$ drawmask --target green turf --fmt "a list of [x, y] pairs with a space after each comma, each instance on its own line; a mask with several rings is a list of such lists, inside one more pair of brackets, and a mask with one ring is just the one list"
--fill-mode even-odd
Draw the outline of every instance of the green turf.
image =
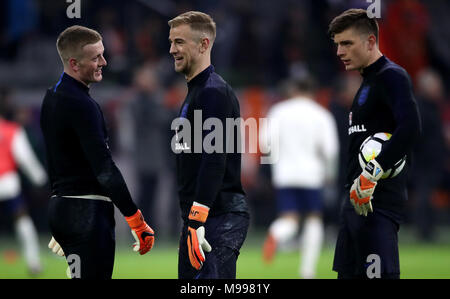
[[[113, 278], [176, 278], [177, 272], [177, 249], [175, 245], [157, 245], [149, 254], [142, 256], [134, 253], [127, 247], [120, 245], [117, 250]], [[417, 243], [400, 244], [400, 250], [401, 278], [450, 278], [450, 244], [444, 244], [432, 245]], [[298, 278], [299, 254], [295, 251], [278, 253], [274, 261], [271, 265], [262, 264], [261, 257], [260, 239], [247, 242], [242, 249], [238, 262], [237, 278], [253, 278], [257, 279], [276, 278]], [[0, 278], [30, 278], [24, 262], [16, 248], [16, 242], [0, 242]], [[65, 273], [67, 267], [64, 259], [51, 254], [43, 244], [41, 254], [44, 271], [38, 278], [66, 278]], [[326, 245], [322, 251], [317, 270], [318, 278], [336, 278], [336, 273], [330, 270], [333, 258], [333, 245]]]

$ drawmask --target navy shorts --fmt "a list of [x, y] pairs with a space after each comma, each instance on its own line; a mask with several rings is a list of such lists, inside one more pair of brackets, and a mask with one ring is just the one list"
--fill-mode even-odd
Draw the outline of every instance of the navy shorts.
[[322, 211], [323, 207], [322, 192], [318, 189], [292, 188], [280, 188], [276, 190], [276, 196], [277, 206], [278, 212], [287, 212], [294, 211], [302, 213], [313, 212], [318, 212]]
[[393, 217], [389, 217], [389, 212], [379, 209], [374, 209], [374, 213], [369, 213], [367, 217], [357, 215], [353, 208], [346, 207], [342, 211], [340, 226], [334, 256], [333, 270], [338, 272], [338, 278], [368, 278], [367, 274], [369, 265], [371, 265], [371, 261], [368, 255], [375, 254], [379, 256], [381, 278], [399, 278], [400, 272], [398, 242], [398, 237], [399, 223]]
[[24, 201], [22, 195], [19, 195], [13, 198], [4, 200], [0, 200], [0, 213], [6, 214], [8, 218], [9, 217], [13, 216], [19, 212], [17, 211], [19, 211], [24, 208]]
[[[73, 198], [53, 197], [49, 203], [49, 222], [52, 234], [57, 242], [61, 245], [68, 263], [72, 268], [73, 278], [90, 279], [110, 279], [112, 276], [114, 263], [115, 247], [115, 230], [114, 207], [112, 203], [104, 201], [80, 198]], [[80, 265], [78, 273], [72, 264], [75, 259], [73, 257], [79, 258]]]
[[236, 279], [236, 265], [240, 250], [246, 237], [249, 225], [249, 219], [246, 214], [236, 213], [228, 213], [208, 218], [205, 224], [205, 238], [212, 247], [212, 252], [205, 252], [205, 261], [201, 270], [197, 271], [190, 263], [187, 246], [187, 224], [184, 225], [181, 234], [179, 246], [178, 273], [178, 278], [183, 279]]

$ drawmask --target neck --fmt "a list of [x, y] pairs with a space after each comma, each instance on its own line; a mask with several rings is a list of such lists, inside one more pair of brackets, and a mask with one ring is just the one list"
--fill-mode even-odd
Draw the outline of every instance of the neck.
[[196, 68], [195, 66], [195, 70], [189, 74], [186, 74], [185, 77], [188, 83], [193, 78], [203, 71], [211, 65], [211, 61], [209, 55], [208, 56], [200, 62]]
[[88, 87], [89, 87], [89, 83], [87, 83], [81, 80], [77, 74], [77, 73], [70, 69], [71, 68], [64, 67], [64, 72], [68, 75], [75, 79], [76, 80], [80, 82]]
[[370, 57], [367, 64], [362, 67], [359, 71], [361, 74], [363, 71], [363, 69], [369, 66], [375, 62], [381, 57], [383, 56], [383, 55], [378, 48]]

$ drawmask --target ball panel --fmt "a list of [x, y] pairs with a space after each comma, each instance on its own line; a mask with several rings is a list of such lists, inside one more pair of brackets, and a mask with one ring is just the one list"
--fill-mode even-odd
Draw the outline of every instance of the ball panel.
[[[385, 143], [393, 136], [389, 133], [380, 132], [366, 138], [360, 146], [360, 150], [358, 156], [359, 163], [362, 169], [364, 169], [367, 163], [371, 160], [377, 157], [382, 150]], [[406, 162], [406, 155], [402, 159], [395, 163], [395, 164], [391, 169], [385, 170], [385, 172], [381, 178], [384, 179], [391, 178], [397, 176], [402, 170]]]

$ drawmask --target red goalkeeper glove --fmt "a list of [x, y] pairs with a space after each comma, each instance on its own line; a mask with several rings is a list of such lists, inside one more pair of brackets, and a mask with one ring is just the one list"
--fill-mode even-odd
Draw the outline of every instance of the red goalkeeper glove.
[[127, 222], [131, 229], [131, 232], [134, 237], [136, 241], [133, 245], [133, 249], [136, 253], [138, 250], [141, 255], [146, 253], [152, 249], [154, 242], [154, 231], [147, 224], [144, 220], [143, 216], [140, 210], [139, 210], [133, 215], [125, 218]]
[[195, 269], [200, 270], [202, 267], [205, 260], [205, 256], [204, 251], [209, 252], [212, 250], [210, 245], [205, 238], [205, 231], [204, 224], [208, 216], [209, 211], [209, 207], [194, 202], [191, 208], [188, 219], [188, 235], [187, 239], [188, 251], [189, 259], [191, 264]]
[[373, 158], [366, 166], [359, 177], [355, 179], [353, 184], [350, 190], [350, 200], [357, 214], [367, 216], [369, 212], [373, 212], [373, 208], [371, 202], [375, 189], [377, 182], [382, 176], [384, 172], [378, 162]]

